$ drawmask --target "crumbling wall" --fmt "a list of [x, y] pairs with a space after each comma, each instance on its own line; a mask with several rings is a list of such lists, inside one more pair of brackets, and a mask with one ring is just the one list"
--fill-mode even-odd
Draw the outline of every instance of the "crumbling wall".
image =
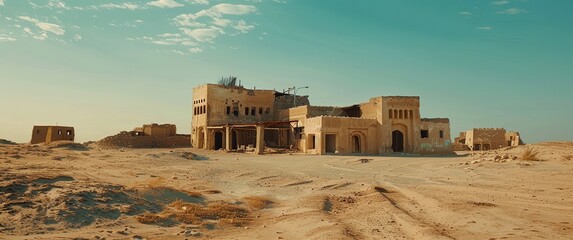
[[116, 135], [107, 137], [97, 142], [100, 147], [118, 147], [141, 148], [165, 148], [186, 147], [191, 147], [190, 139], [190, 135], [185, 135], [181, 134], [173, 136], [164, 137], [150, 136], [136, 136], [131, 132], [125, 132], [125, 131]]
[[[276, 96], [274, 102], [275, 109], [278, 110], [286, 109], [294, 107], [294, 95], [287, 94], [287, 95]], [[309, 99], [308, 96], [301, 96], [297, 95], [296, 98], [296, 105], [299, 106], [310, 105]]]

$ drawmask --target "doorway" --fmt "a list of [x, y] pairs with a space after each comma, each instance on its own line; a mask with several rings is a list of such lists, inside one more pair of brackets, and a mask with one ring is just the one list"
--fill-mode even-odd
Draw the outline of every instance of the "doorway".
[[403, 152], [404, 150], [404, 137], [402, 132], [398, 130], [396, 130], [392, 132], [392, 148], [393, 152]]
[[355, 135], [353, 136], [352, 137], [352, 152], [355, 153], [361, 153], [361, 140], [359, 135]]
[[223, 132], [218, 131], [216, 132], [215, 133], [215, 143], [214, 150], [218, 150], [223, 148]]
[[325, 137], [325, 148], [326, 146], [325, 152], [328, 153], [335, 153], [336, 151], [336, 134], [326, 134]]

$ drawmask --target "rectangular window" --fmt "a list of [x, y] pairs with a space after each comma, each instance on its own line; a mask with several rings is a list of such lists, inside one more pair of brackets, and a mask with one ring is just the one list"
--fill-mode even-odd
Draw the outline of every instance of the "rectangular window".
[[251, 110], [251, 114], [252, 116], [256, 115], [256, 107], [252, 107]]
[[263, 108], [261, 107], [259, 107], [259, 115], [262, 115], [263, 113]]
[[66, 133], [66, 135], [70, 136], [72, 133], [72, 131], [71, 130], [67, 130]]
[[229, 115], [231, 110], [231, 108], [232, 107], [228, 106], [226, 108], [226, 114]]
[[60, 130], [58, 130], [58, 135], [62, 135], [62, 131]]
[[439, 132], [439, 136], [440, 138], [444, 138], [444, 134], [443, 130], [440, 130]]
[[421, 138], [429, 138], [429, 131], [427, 130], [421, 130]]
[[245, 115], [249, 115], [249, 108], [247, 107], [245, 107]]

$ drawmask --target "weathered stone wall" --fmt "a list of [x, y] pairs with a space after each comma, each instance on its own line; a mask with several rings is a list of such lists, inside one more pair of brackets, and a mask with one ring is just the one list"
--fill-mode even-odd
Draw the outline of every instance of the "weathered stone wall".
[[100, 147], [118, 147], [141, 148], [165, 148], [186, 147], [191, 147], [190, 139], [190, 135], [178, 135], [165, 137], [149, 136], [135, 136], [130, 132], [122, 132], [116, 135], [107, 137], [97, 142]]
[[[288, 95], [277, 96], [274, 101], [275, 109], [278, 110], [286, 109], [294, 107], [294, 95], [292, 95], [286, 94]], [[296, 103], [297, 107], [299, 106], [310, 105], [310, 104], [308, 96], [301, 96], [297, 95], [296, 98]]]

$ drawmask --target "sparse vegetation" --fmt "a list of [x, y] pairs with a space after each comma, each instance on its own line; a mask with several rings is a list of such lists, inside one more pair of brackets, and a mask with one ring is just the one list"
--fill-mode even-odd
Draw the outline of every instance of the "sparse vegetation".
[[153, 224], [161, 222], [167, 220], [169, 217], [169, 215], [164, 215], [152, 213], [145, 213], [136, 217], [137, 221], [144, 224]]
[[270, 207], [273, 203], [274, 202], [269, 199], [264, 197], [258, 196], [249, 196], [251, 197], [246, 197], [244, 198], [247, 204], [251, 207], [255, 209], [262, 209]]
[[159, 177], [158, 177], [150, 179], [147, 183], [148, 187], [154, 189], [154, 188], [158, 188], [165, 187], [167, 180], [165, 178]]
[[563, 155], [563, 157], [562, 155], [563, 159], [568, 161], [572, 159], [573, 159], [573, 155]]
[[528, 161], [541, 161], [538, 157], [539, 151], [532, 147], [529, 147], [525, 149], [521, 156], [521, 159]]
[[248, 210], [242, 207], [224, 202], [218, 202], [205, 205], [183, 202], [185, 201], [178, 200], [168, 205], [172, 209], [167, 209], [164, 213], [174, 217], [174, 219], [180, 222], [190, 224], [200, 224], [204, 220], [218, 220], [222, 223], [233, 224], [231, 225], [240, 226], [248, 223]]

